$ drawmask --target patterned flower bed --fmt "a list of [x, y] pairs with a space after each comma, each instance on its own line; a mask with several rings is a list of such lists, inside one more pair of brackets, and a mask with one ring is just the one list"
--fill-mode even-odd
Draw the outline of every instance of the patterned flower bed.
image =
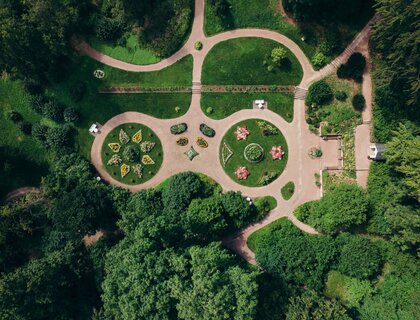
[[288, 157], [288, 147], [284, 137], [279, 129], [270, 122], [258, 119], [249, 119], [240, 122], [232, 126], [226, 133], [222, 140], [220, 147], [220, 162], [226, 173], [233, 180], [238, 183], [246, 186], [255, 187], [265, 186], [278, 178], [283, 171], [287, 163]]
[[127, 123], [113, 129], [106, 137], [101, 152], [103, 165], [109, 174], [116, 180], [128, 185], [141, 184], [152, 178], [158, 171], [162, 163], [163, 157], [162, 145], [159, 139], [153, 131], [145, 125], [134, 123]]

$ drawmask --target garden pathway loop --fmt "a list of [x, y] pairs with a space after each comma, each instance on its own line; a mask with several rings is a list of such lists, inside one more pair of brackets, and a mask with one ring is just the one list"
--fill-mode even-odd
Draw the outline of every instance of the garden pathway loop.
[[[309, 131], [305, 118], [305, 104], [301, 97], [294, 100], [294, 119], [290, 124], [277, 114], [269, 110], [248, 109], [239, 111], [221, 120], [208, 119], [203, 113], [200, 106], [200, 90], [193, 92], [190, 108], [184, 116], [174, 119], [159, 119], [137, 112], [125, 112], [114, 117], [105, 123], [93, 143], [91, 151], [91, 161], [103, 178], [111, 183], [134, 191], [154, 187], [170, 176], [187, 170], [206, 174], [220, 184], [225, 191], [230, 190], [241, 191], [244, 196], [258, 197], [272, 195], [277, 201], [277, 206], [262, 221], [250, 225], [239, 232], [222, 240], [226, 246], [240, 255], [250, 263], [255, 264], [255, 255], [248, 247], [246, 242], [250, 234], [281, 217], [286, 217], [300, 229], [311, 234], [318, 233], [313, 228], [297, 220], [292, 211], [302, 203], [321, 198], [320, 190], [315, 184], [314, 174], [319, 173], [325, 164], [335, 160], [324, 157], [317, 159], [312, 159], [307, 155], [310, 148], [321, 145], [320, 138]], [[224, 172], [219, 160], [219, 146], [226, 131], [237, 122], [252, 118], [257, 118], [269, 121], [280, 129], [288, 143], [289, 155], [288, 162], [281, 176], [269, 185], [262, 187], [245, 187], [231, 180]], [[147, 65], [134, 65], [120, 61], [96, 51], [81, 39], [74, 44], [77, 50], [107, 65], [124, 70], [138, 72], [156, 71], [167, 67], [189, 54], [193, 55], [193, 84], [200, 87], [202, 68], [205, 56], [213, 46], [222, 41], [243, 37], [257, 37], [270, 39], [279, 42], [290, 50], [297, 58], [303, 68], [303, 76], [299, 88], [306, 89], [314, 81], [334, 72], [337, 68], [333, 63], [315, 72], [304, 53], [297, 44], [285, 36], [276, 32], [262, 29], [238, 29], [206, 37], [203, 32], [204, 20], [204, 0], [195, 0], [195, 16], [190, 37], [183, 47], [172, 56], [155, 64]], [[101, 156], [101, 148], [108, 133], [117, 126], [127, 122], [142, 123], [152, 128], [161, 140], [164, 152], [162, 165], [155, 177], [140, 185], [128, 186], [117, 181], [111, 177], [103, 166]], [[182, 136], [187, 136], [190, 142], [188, 146], [182, 147], [176, 145], [177, 136], [170, 134], [170, 125], [186, 121], [188, 129]], [[216, 137], [206, 139], [209, 143], [208, 148], [202, 149], [195, 145], [196, 138], [202, 136], [199, 127], [200, 123], [205, 123], [216, 130]], [[293, 181], [296, 187], [294, 195], [287, 202], [282, 198], [280, 190], [288, 181]], [[352, 49], [369, 33], [371, 21], [348, 47]], [[193, 144], [200, 155], [191, 162], [183, 153]], [[196, 41], [203, 42], [203, 48], [200, 52], [193, 48]], [[336, 148], [333, 145], [324, 144], [325, 148]], [[342, 54], [347, 57], [349, 50]], [[334, 154], [334, 152], [325, 152], [325, 154]]]

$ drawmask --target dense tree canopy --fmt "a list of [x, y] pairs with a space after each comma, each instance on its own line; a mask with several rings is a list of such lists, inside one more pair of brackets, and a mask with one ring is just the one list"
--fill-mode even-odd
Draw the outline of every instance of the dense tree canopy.
[[20, 78], [41, 81], [54, 80], [58, 74], [63, 73], [59, 68], [63, 59], [69, 53], [69, 40], [72, 34], [83, 26], [83, 17], [87, 1], [69, 0], [38, 0], [34, 1], [12, 0], [0, 2], [0, 24], [2, 28], [0, 35], [0, 66]]
[[270, 232], [261, 237], [256, 248], [256, 260], [263, 268], [289, 281], [292, 281], [297, 284], [304, 284], [310, 288], [318, 289], [322, 286], [323, 278], [333, 261], [337, 253], [335, 244], [332, 239], [328, 237], [310, 236], [304, 235], [298, 230], [288, 221], [280, 221]]
[[313, 226], [319, 230], [328, 234], [334, 234], [340, 231], [347, 230], [353, 226], [360, 225], [366, 221], [369, 208], [369, 203], [365, 192], [359, 187], [355, 185], [340, 184], [333, 187], [321, 200], [316, 202], [306, 203], [296, 210], [296, 214], [299, 218]]
[[377, 69], [378, 83], [380, 87], [390, 87], [391, 91], [400, 94], [404, 94], [398, 98], [404, 104], [410, 106], [417, 116], [419, 115], [418, 110], [418, 106], [420, 102], [420, 89], [419, 80], [420, 54], [418, 48], [420, 41], [418, 30], [418, 22], [420, 18], [419, 0], [410, 1], [400, 0], [376, 0], [376, 10], [381, 18], [374, 27], [373, 31], [374, 49], [380, 52], [384, 63]]
[[343, 273], [349, 276], [361, 279], [365, 279], [373, 276], [378, 272], [382, 262], [382, 258], [378, 247], [369, 240], [361, 237], [348, 236], [344, 234], [340, 236], [339, 241], [343, 241], [344, 243], [341, 250], [337, 269]]
[[368, 10], [372, 5], [372, 1], [356, 0], [340, 0], [332, 2], [328, 0], [284, 0], [283, 4], [286, 10], [292, 14], [294, 18], [300, 21], [322, 20], [331, 21], [337, 20], [340, 21], [348, 22], [355, 16], [361, 15], [364, 10]]

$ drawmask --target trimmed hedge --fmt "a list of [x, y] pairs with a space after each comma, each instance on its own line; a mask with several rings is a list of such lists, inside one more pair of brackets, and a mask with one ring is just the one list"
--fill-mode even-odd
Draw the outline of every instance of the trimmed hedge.
[[309, 87], [308, 93], [305, 101], [306, 105], [310, 106], [313, 104], [320, 106], [320, 105], [324, 105], [331, 101], [333, 97], [333, 93], [331, 87], [323, 80], [316, 82]]
[[211, 128], [205, 124], [201, 123], [203, 124], [200, 124], [200, 130], [203, 134], [204, 135], [208, 137], [214, 137], [216, 133], [214, 129]]
[[181, 123], [174, 125], [170, 127], [170, 132], [175, 135], [180, 134], [184, 132], [188, 129], [188, 127], [186, 123]]

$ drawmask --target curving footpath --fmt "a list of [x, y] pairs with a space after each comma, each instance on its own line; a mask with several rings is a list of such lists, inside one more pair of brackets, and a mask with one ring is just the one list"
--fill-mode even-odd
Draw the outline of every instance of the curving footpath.
[[41, 192], [40, 188], [32, 187], [21, 187], [23, 188], [16, 189], [6, 195], [5, 200], [6, 203], [9, 203], [14, 201], [20, 198], [29, 193], [39, 193]]
[[[204, 0], [195, 0], [195, 17], [190, 37], [184, 46], [172, 56], [155, 64], [142, 66], [126, 63], [107, 56], [93, 49], [83, 39], [74, 44], [77, 50], [105, 64], [128, 71], [143, 72], [159, 70], [169, 66], [188, 54], [193, 55], [193, 90], [191, 104], [187, 114], [176, 119], [159, 119], [137, 112], [127, 112], [116, 116], [105, 123], [93, 143], [91, 151], [91, 161], [103, 178], [112, 183], [134, 191], [154, 187], [170, 176], [187, 170], [206, 174], [219, 183], [225, 191], [230, 190], [240, 191], [245, 196], [257, 197], [271, 195], [277, 200], [277, 207], [268, 214], [262, 221], [252, 224], [239, 232], [223, 240], [224, 245], [239, 254], [250, 263], [256, 264], [254, 253], [249, 249], [246, 242], [250, 234], [281, 217], [286, 217], [300, 229], [311, 234], [318, 233], [313, 228], [297, 220], [292, 211], [302, 203], [320, 198], [321, 194], [315, 183], [314, 174], [319, 172], [326, 166], [339, 161], [334, 150], [335, 144], [321, 143], [320, 138], [310, 132], [306, 123], [304, 97], [306, 90], [311, 83], [336, 71], [338, 58], [333, 63], [318, 71], [314, 71], [309, 61], [297, 44], [285, 36], [273, 31], [256, 29], [242, 29], [225, 32], [206, 38], [203, 31], [204, 17]], [[220, 42], [241, 37], [261, 37], [276, 41], [287, 47], [297, 58], [303, 69], [303, 77], [295, 96], [294, 105], [294, 120], [290, 124], [271, 110], [241, 110], [222, 120], [209, 119], [202, 112], [200, 106], [201, 73], [204, 59], [213, 46]], [[268, 186], [251, 188], [239, 185], [228, 177], [219, 163], [219, 146], [224, 135], [229, 128], [236, 123], [249, 118], [259, 118], [270, 121], [280, 129], [288, 142], [289, 152], [288, 162], [282, 175]], [[129, 186], [118, 182], [109, 175], [102, 164], [101, 149], [107, 135], [114, 127], [127, 122], [137, 122], [151, 126], [161, 140], [164, 151], [163, 163], [157, 174], [150, 180], [141, 185]], [[201, 135], [198, 124], [205, 123], [216, 130], [216, 137], [207, 139], [210, 146], [206, 149], [196, 148], [200, 155], [190, 162], [183, 153], [190, 147], [178, 147], [175, 143], [177, 138], [168, 131], [171, 125], [180, 122], [188, 122], [188, 129], [185, 135], [191, 142]], [[368, 24], [339, 58], [340, 63], [345, 61], [358, 46], [369, 34], [372, 22]], [[309, 149], [321, 145], [326, 149], [333, 149], [320, 159], [311, 159], [308, 155]], [[287, 202], [282, 198], [280, 190], [289, 181], [295, 182], [295, 193]], [[203, 42], [203, 48], [200, 52], [193, 48], [196, 41]]]

